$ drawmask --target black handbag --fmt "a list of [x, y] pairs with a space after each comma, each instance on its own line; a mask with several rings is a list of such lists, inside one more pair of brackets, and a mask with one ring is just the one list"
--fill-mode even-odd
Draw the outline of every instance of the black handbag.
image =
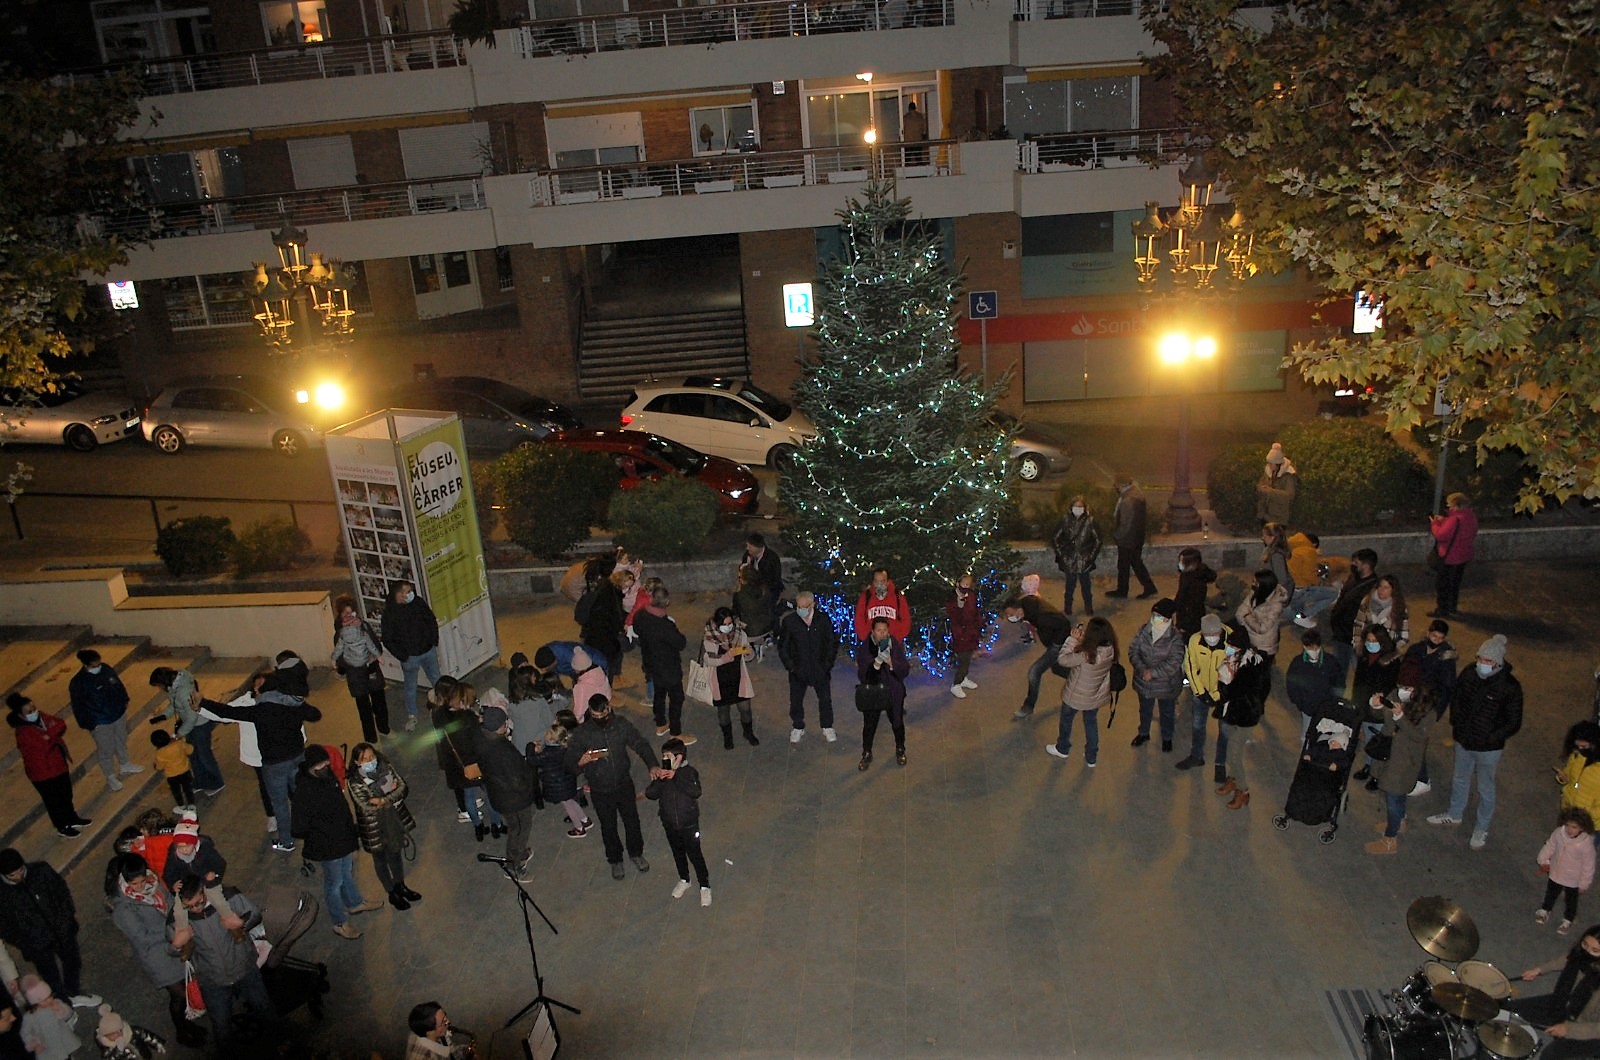
[[859, 684], [855, 690], [855, 705], [857, 710], [863, 713], [874, 711], [887, 711], [891, 705], [891, 698], [890, 691], [886, 684], [877, 684]]
[[1388, 734], [1380, 733], [1370, 738], [1364, 748], [1367, 755], [1374, 761], [1387, 762], [1392, 754], [1393, 744], [1393, 736]]

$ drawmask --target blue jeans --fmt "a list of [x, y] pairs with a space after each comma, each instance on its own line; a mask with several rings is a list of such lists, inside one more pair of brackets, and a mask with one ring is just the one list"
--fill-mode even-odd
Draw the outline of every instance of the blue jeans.
[[483, 822], [481, 812], [478, 805], [478, 800], [481, 796], [488, 809], [490, 823], [496, 827], [504, 827], [504, 821], [501, 815], [493, 806], [487, 797], [485, 788], [480, 785], [467, 787], [462, 793], [465, 800], [468, 815], [474, 826], [481, 826]]
[[193, 748], [190, 764], [196, 790], [208, 792], [223, 788], [224, 784], [212, 747], [213, 732], [217, 722], [205, 721], [193, 728], [186, 737]]
[[295, 784], [295, 776], [303, 758], [303, 753], [285, 761], [264, 764], [260, 769], [276, 821], [280, 844], [290, 842], [290, 827], [292, 820], [292, 812], [290, 800]]
[[324, 900], [330, 919], [335, 927], [342, 925], [348, 920], [350, 909], [362, 904], [363, 900], [354, 877], [354, 852], [341, 857], [318, 862], [322, 873]]
[[1348, 686], [1351, 668], [1354, 658], [1354, 646], [1349, 642], [1335, 637], [1329, 639], [1325, 646], [1326, 651], [1340, 664], [1340, 675], [1338, 689], [1341, 695]]
[[1468, 750], [1458, 744], [1455, 748], [1454, 765], [1450, 804], [1447, 813], [1453, 818], [1464, 819], [1473, 775], [1477, 777], [1479, 801], [1474, 831], [1487, 832], [1495, 811], [1496, 799], [1496, 773], [1502, 750], [1477, 752]]
[[1384, 797], [1387, 817], [1384, 835], [1390, 838], [1398, 836], [1402, 824], [1406, 817], [1407, 799], [1407, 794], [1396, 795], [1385, 793]]
[[[1224, 721], [1219, 721], [1215, 753], [1215, 768], [1233, 779], [1240, 789], [1247, 789], [1243, 765], [1247, 735], [1243, 730]], [[1239, 740], [1239, 753], [1233, 768], [1228, 767], [1228, 755], [1230, 736]]]
[[1165, 742], [1171, 742], [1173, 735], [1175, 718], [1176, 696], [1162, 697], [1147, 697], [1139, 694], [1139, 721], [1138, 736], [1149, 736], [1153, 712], [1158, 708], [1161, 739]]
[[1080, 711], [1063, 704], [1060, 714], [1056, 749], [1065, 755], [1071, 750], [1071, 735], [1074, 718], [1081, 714], [1084, 722], [1086, 762], [1093, 763], [1097, 761], [1099, 742], [1098, 709]]
[[218, 1043], [232, 1041], [232, 1023], [235, 996], [242, 1001], [258, 1019], [268, 1020], [275, 1018], [276, 1011], [266, 990], [264, 981], [258, 968], [252, 966], [237, 982], [227, 985], [200, 984], [200, 990]]
[[1049, 669], [1051, 662], [1059, 655], [1061, 644], [1046, 645], [1039, 657], [1030, 667], [1027, 677], [1027, 694], [1021, 709], [1026, 712], [1032, 712], [1036, 705], [1043, 675]]
[[415, 718], [418, 712], [417, 695], [419, 670], [426, 673], [431, 683], [437, 683], [440, 677], [436, 645], [421, 655], [407, 657], [401, 661], [403, 676], [403, 695], [408, 717]]
[[1331, 586], [1319, 585], [1297, 586], [1292, 594], [1288, 605], [1284, 608], [1283, 615], [1285, 620], [1298, 616], [1313, 618], [1325, 611], [1337, 599], [1339, 590]]

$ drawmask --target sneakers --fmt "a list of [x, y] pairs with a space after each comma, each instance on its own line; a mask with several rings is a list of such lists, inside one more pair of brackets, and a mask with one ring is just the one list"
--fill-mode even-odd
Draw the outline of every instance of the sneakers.
[[1567, 919], [1563, 919], [1557, 929], [1557, 934], [1565, 936], [1570, 932], [1572, 925], [1572, 921]]
[[642, 856], [631, 856], [631, 861], [639, 873], [647, 873], [650, 869], [648, 861]]
[[691, 886], [689, 880], [680, 879], [675, 885], [671, 892], [672, 899], [681, 899], [689, 890]]
[[458, 823], [468, 823], [472, 820], [470, 815], [467, 811], [463, 810], [456, 815], [456, 819]]
[[414, 715], [409, 715], [405, 724], [405, 731], [408, 733], [414, 732], [417, 727], [417, 717]]
[[115, 792], [123, 790], [124, 786], [121, 780], [116, 775], [108, 775], [106, 781], [108, 789]]
[[656, 726], [656, 735], [659, 737], [666, 736], [670, 730], [670, 726], [663, 723]]
[[566, 835], [570, 838], [576, 839], [586, 837], [587, 833], [587, 829], [579, 827], [568, 828]]
[[1426, 818], [1427, 822], [1432, 825], [1449, 826], [1459, 826], [1461, 823], [1461, 818], [1452, 816], [1447, 812], [1431, 815]]
[[584, 818], [580, 823], [579, 827], [583, 829], [586, 832], [593, 829], [594, 823], [589, 818]]
[[1484, 849], [1487, 843], [1488, 835], [1487, 831], [1480, 830], [1473, 833], [1469, 842], [1470, 849], [1475, 850], [1480, 850]]
[[382, 903], [374, 901], [366, 901], [359, 905], [346, 910], [353, 915], [361, 914], [378, 910], [382, 908]]
[[1205, 765], [1205, 759], [1191, 755], [1181, 760], [1174, 764], [1174, 768], [1181, 770], [1187, 770]]
[[225, 782], [212, 789], [197, 789], [198, 794], [208, 797], [214, 797], [220, 794], [225, 788]]
[[821, 729], [826, 742], [833, 743], [837, 741], [837, 734], [834, 728], [829, 727]]
[[974, 690], [978, 688], [977, 682], [972, 681], [970, 677], [962, 679], [961, 686], [965, 689], [970, 690]]
[[858, 771], [865, 771], [869, 769], [872, 763], [873, 759], [871, 752], [865, 752], [861, 757], [858, 763]]
[[296, 848], [295, 843], [291, 840], [286, 842], [275, 842], [272, 846], [273, 850], [284, 853], [293, 853]]
[[1012, 716], [1012, 721], [1018, 721], [1023, 720], [1029, 717], [1034, 713], [1033, 708], [1024, 707], [1017, 710]]
[[534, 871], [532, 854], [516, 869], [515, 877], [518, 882], [526, 883], [533, 882], [534, 878]]
[[1392, 855], [1397, 853], [1398, 845], [1396, 837], [1380, 836], [1379, 838], [1364, 844], [1364, 851], [1370, 855]]
[[1549, 916], [1549, 910], [1542, 908], [1535, 910], [1534, 918], [1534, 922], [1539, 925], [1547, 923]]
[[965, 688], [959, 684], [951, 686], [950, 691], [953, 696], [959, 699], [963, 699], [967, 698], [967, 694]]
[[144, 772], [145, 767], [134, 763], [127, 763], [122, 766], [120, 772], [125, 775], [134, 775]]
[[1097, 765], [1097, 761], [1092, 759], [1086, 759], [1085, 763], [1086, 767], [1090, 769], [1094, 769]]
[[905, 748], [896, 748], [895, 756], [897, 765], [904, 767], [907, 763], [907, 758]]
[[1150, 738], [1148, 734], [1137, 734], [1131, 742], [1131, 746], [1136, 748], [1144, 745], [1150, 742]]
[[676, 737], [681, 740], [685, 747], [691, 746], [697, 743], [698, 739], [693, 734], [683, 733]]
[[82, 833], [77, 826], [65, 826], [57, 829], [58, 836], [71, 839], [80, 838]]
[[1309, 629], [1315, 629], [1317, 625], [1317, 621], [1302, 614], [1296, 614], [1292, 620], [1294, 624], [1302, 628]]
[[1408, 798], [1415, 798], [1426, 794], [1431, 791], [1431, 784], [1427, 782], [1419, 780], [1409, 794]]
[[1053, 757], [1064, 761], [1070, 759], [1070, 750], [1067, 752], [1060, 751], [1054, 744], [1045, 745], [1046, 753]]
[[798, 728], [792, 728], [789, 737], [791, 744], [798, 744], [804, 738], [805, 730]]
[[337, 935], [344, 939], [353, 941], [363, 937], [363, 933], [348, 922], [333, 926], [332, 930]]
[[700, 887], [700, 903], [701, 907], [709, 907], [712, 903], [712, 890], [708, 887]]

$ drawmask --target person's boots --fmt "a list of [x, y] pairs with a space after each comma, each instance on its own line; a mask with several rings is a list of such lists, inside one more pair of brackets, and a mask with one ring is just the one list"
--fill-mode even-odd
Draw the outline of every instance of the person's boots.
[[723, 738], [723, 746], [725, 750], [731, 750], [734, 746], [733, 732], [731, 723], [720, 726]]
[[1231, 799], [1226, 805], [1228, 809], [1235, 810], [1242, 809], [1248, 805], [1250, 798], [1250, 794], [1248, 790], [1237, 786], [1234, 791]]
[[1233, 795], [1239, 788], [1234, 778], [1230, 777], [1225, 777], [1222, 783], [1215, 789], [1217, 794], [1225, 796]]
[[754, 746], [758, 746], [760, 742], [753, 730], [753, 721], [746, 721], [741, 723], [744, 738], [749, 745]]
[[1365, 852], [1370, 855], [1392, 855], [1397, 853], [1398, 847], [1397, 837], [1381, 836], [1377, 839], [1363, 845]]
[[410, 903], [399, 888], [397, 888], [388, 894], [389, 903], [397, 910], [402, 911], [410, 909]]
[[475, 826], [475, 834], [477, 842], [482, 843], [488, 833], [488, 828], [481, 824]]

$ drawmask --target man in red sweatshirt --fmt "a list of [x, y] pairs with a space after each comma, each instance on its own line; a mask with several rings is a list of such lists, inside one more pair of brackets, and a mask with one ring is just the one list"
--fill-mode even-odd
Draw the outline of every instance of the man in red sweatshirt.
[[888, 619], [891, 634], [898, 640], [905, 641], [911, 630], [911, 612], [907, 600], [890, 579], [886, 567], [873, 569], [871, 584], [863, 590], [858, 600], [854, 618], [854, 629], [858, 641], [865, 640], [869, 634], [872, 621], [878, 618]]

